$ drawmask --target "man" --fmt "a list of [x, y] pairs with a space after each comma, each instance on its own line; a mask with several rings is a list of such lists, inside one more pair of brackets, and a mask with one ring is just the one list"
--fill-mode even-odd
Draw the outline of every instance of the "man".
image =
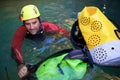
[[21, 47], [24, 40], [24, 38], [28, 38], [34, 40], [37, 38], [42, 38], [45, 36], [43, 35], [45, 32], [56, 33], [60, 34], [69, 38], [69, 32], [66, 30], [56, 25], [49, 22], [41, 22], [40, 15], [40, 13], [38, 9], [35, 5], [27, 5], [23, 7], [21, 11], [20, 18], [20, 19], [23, 23], [23, 25], [19, 27], [15, 33], [15, 34], [12, 41], [12, 49], [14, 53], [12, 57], [15, 59], [18, 64], [19, 71], [18, 74], [20, 78], [21, 78], [25, 77], [28, 73], [28, 70], [23, 59], [22, 53], [21, 51]]

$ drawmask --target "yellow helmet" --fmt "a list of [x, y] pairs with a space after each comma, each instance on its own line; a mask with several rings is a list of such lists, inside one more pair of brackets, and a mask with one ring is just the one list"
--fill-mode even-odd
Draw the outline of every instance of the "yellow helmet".
[[20, 20], [23, 21], [27, 20], [41, 16], [40, 15], [40, 13], [38, 9], [35, 5], [27, 5], [23, 7], [20, 14]]

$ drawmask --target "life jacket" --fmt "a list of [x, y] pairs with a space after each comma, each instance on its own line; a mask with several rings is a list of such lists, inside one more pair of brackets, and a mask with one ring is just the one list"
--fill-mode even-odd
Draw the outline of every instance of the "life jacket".
[[116, 26], [96, 7], [92, 6], [88, 7], [86, 7], [82, 10], [78, 16], [78, 25], [82, 35], [86, 44], [85, 44], [87, 47], [92, 57], [94, 63], [105, 66], [120, 66], [120, 32]]
[[[68, 49], [66, 50], [60, 51], [56, 53], [55, 54], [50, 56], [44, 60], [40, 61], [38, 64], [34, 65], [32, 69], [29, 65], [28, 70], [33, 72], [29, 73], [33, 76], [34, 73], [35, 78], [38, 80], [79, 80], [83, 78], [87, 70], [88, 63], [86, 62], [89, 62], [88, 57], [87, 59], [86, 55], [83, 50], [76, 50]], [[34, 68], [35, 70], [33, 71], [31, 70]]]

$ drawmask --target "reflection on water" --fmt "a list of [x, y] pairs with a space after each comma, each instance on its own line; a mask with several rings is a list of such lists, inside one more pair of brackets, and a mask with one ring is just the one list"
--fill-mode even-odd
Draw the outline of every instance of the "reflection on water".
[[27, 39], [26, 38], [22, 47], [22, 52], [23, 50], [25, 60], [27, 63], [31, 63], [34, 64], [40, 61], [40, 60], [45, 58], [55, 53], [64, 49], [67, 49], [72, 48], [72, 43], [71, 45], [70, 40], [65, 37], [62, 36], [58, 34], [54, 34], [50, 35], [51, 34], [47, 35], [45, 39], [42, 41], [38, 39], [37, 43], [36, 41], [29, 40]]
[[[20, 80], [17, 75], [17, 69], [14, 60], [12, 60], [10, 56], [11, 52], [11, 40], [13, 36], [15, 31], [21, 23], [20, 23], [18, 18], [21, 7], [26, 4], [30, 4], [32, 3], [38, 6], [40, 10], [43, 22], [44, 21], [49, 21], [57, 24], [65, 28], [70, 31], [72, 25], [77, 18], [77, 13], [81, 11], [85, 6], [89, 6], [90, 5], [99, 7], [105, 14], [107, 16], [112, 19], [119, 25], [120, 21], [120, 16], [118, 11], [120, 11], [119, 5], [120, 1], [118, 0], [74, 0], [21, 0], [23, 1], [17, 0], [2, 0], [0, 3], [0, 18], [1, 16], [0, 25], [1, 25], [0, 30], [2, 31], [0, 35], [1, 36], [0, 41], [1, 46], [0, 53], [1, 58], [0, 59], [0, 64], [1, 68], [0, 71], [0, 75], [2, 80]], [[38, 43], [35, 42], [30, 40], [25, 39], [24, 44], [22, 47], [23, 54], [26, 62], [28, 63], [32, 63], [32, 64], [36, 63], [43, 58], [44, 58], [60, 50], [65, 49], [71, 48], [72, 46], [69, 40], [59, 35], [55, 35], [51, 37], [47, 37], [45, 40]], [[88, 69], [87, 73], [83, 79], [84, 80], [120, 80], [120, 68], [115, 68], [101, 67], [96, 65], [95, 64], [93, 69], [89, 68]]]

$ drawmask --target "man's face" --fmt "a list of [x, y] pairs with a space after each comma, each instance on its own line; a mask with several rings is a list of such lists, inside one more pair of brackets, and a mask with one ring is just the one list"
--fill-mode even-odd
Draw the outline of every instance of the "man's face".
[[38, 32], [40, 24], [39, 19], [38, 18], [35, 18], [31, 19], [25, 21], [25, 26], [30, 33], [34, 35]]

